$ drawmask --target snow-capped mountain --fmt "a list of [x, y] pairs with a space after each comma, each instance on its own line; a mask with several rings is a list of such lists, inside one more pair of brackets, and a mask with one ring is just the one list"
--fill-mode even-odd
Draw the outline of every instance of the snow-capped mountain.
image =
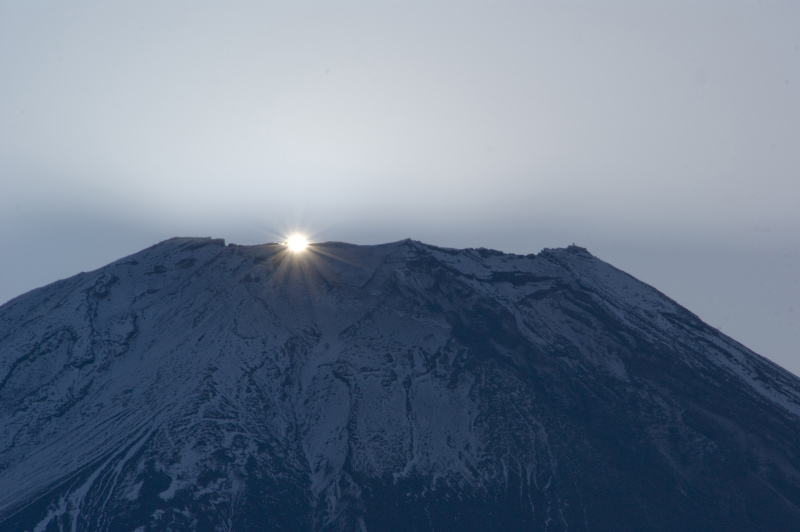
[[800, 530], [800, 379], [711, 328], [664, 295], [574, 246], [523, 256], [482, 249], [448, 250], [409, 240], [384, 245], [314, 244], [305, 253], [290, 253], [283, 245], [236, 246], [212, 239], [179, 238], [166, 241], [93, 272], [84, 273], [25, 294], [0, 307], [0, 530]]

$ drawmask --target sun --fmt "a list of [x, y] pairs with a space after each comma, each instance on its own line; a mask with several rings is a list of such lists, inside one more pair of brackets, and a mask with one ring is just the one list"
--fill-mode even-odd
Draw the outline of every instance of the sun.
[[300, 252], [305, 250], [308, 245], [308, 241], [303, 235], [299, 234], [293, 234], [284, 242], [290, 251], [295, 252]]

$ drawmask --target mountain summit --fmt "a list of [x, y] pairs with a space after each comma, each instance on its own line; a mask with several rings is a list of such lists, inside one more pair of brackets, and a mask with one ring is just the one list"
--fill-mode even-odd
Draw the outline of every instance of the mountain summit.
[[684, 530], [800, 530], [800, 379], [710, 327], [664, 295], [575, 246], [523, 256], [482, 249], [444, 249], [409, 240], [374, 247], [325, 242], [291, 254], [284, 245], [237, 246], [211, 239], [173, 238], [102, 268], [32, 291], [0, 307], [0, 530]]

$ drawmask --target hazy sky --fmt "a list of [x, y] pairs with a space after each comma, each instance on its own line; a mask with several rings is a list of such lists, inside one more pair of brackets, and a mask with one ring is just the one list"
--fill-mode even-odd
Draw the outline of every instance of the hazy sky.
[[15, 1], [0, 2], [0, 302], [55, 280], [98, 267], [171, 236], [214, 236], [245, 245], [277, 240], [298, 228], [317, 239], [369, 244], [409, 237], [443, 247], [485, 247], [527, 253], [575, 243], [657, 288], [745, 345], [800, 375], [800, 1], [632, 1], [401, 2]]

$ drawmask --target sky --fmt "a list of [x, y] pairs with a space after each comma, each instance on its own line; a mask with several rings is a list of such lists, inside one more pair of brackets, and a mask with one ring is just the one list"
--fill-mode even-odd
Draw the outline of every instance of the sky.
[[313, 240], [375, 244], [409, 238], [444, 247], [484, 247], [525, 254], [573, 243], [655, 287], [742, 344], [800, 375], [800, 60], [800, 2], [720, 0], [399, 1], [279, 2], [159, 0], [45, 1], [0, 1], [0, 303], [50, 282], [94, 269], [172, 236], [214, 236], [242, 245], [281, 241], [291, 232], [303, 231]]

